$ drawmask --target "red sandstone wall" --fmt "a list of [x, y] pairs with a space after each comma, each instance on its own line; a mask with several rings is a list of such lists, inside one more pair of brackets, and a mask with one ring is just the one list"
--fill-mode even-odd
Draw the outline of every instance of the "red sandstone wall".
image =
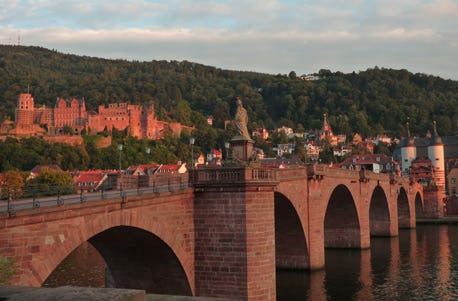
[[424, 190], [424, 217], [431, 218], [439, 218], [444, 216], [444, 212], [445, 210], [444, 205], [443, 194], [443, 190], [436, 187], [431, 187]]
[[71, 135], [61, 135], [57, 136], [44, 136], [43, 139], [49, 142], [54, 143], [64, 143], [72, 145], [79, 145], [83, 144], [83, 139], [81, 136], [77, 135], [69, 136]]
[[457, 196], [453, 196], [449, 198], [447, 202], [447, 212], [446, 210], [447, 215], [458, 215], [458, 198]]
[[223, 187], [215, 188], [207, 187], [204, 192], [197, 192], [195, 198], [196, 263], [196, 294], [200, 296], [208, 296], [234, 298], [245, 300], [275, 300], [276, 296], [275, 277], [275, 266], [274, 207], [272, 187], [261, 187], [264, 191], [257, 191], [255, 187]]
[[5, 212], [0, 217], [0, 255], [14, 258], [18, 269], [17, 273], [13, 280], [13, 285], [40, 286], [48, 276], [67, 255], [84, 241], [105, 230], [120, 225], [138, 227], [156, 235], [166, 243], [172, 249], [179, 260], [187, 276], [191, 288], [194, 292], [194, 237], [193, 214], [193, 193], [190, 189], [180, 193], [165, 193], [135, 197], [129, 196], [124, 208], [120, 203], [120, 199], [104, 200], [79, 204], [65, 205], [61, 207], [45, 207], [33, 210], [18, 211], [15, 218], [7, 218]]

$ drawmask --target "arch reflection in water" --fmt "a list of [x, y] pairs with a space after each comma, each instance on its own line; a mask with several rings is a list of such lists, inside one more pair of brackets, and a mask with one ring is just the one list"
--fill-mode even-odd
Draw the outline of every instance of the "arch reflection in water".
[[60, 286], [64, 285], [95, 286], [87, 283], [86, 278], [90, 275], [99, 286], [122, 288], [142, 289], [149, 293], [188, 295], [192, 294], [186, 275], [178, 259], [171, 249], [158, 237], [151, 233], [134, 227], [118, 226], [100, 233], [84, 243], [68, 256], [54, 271], [48, 278], [43, 286]]
[[45, 287], [56, 287], [66, 285], [92, 287], [105, 287], [106, 265], [100, 253], [88, 242], [84, 242], [64, 259], [45, 281], [42, 286]]
[[419, 226], [415, 229], [399, 230], [399, 237], [389, 238], [382, 238], [376, 237], [371, 239], [371, 248], [366, 250], [350, 249], [346, 250], [336, 249], [326, 249], [326, 269], [315, 272], [307, 272], [277, 271], [277, 300], [281, 301], [292, 300], [427, 300], [458, 300], [458, 226]]

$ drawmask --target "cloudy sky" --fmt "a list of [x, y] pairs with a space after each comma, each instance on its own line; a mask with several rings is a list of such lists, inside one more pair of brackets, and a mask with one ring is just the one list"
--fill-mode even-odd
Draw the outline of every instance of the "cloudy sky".
[[0, 0], [0, 44], [16, 44], [20, 33], [21, 45], [41, 46], [62, 52], [101, 57], [144, 61], [155, 60], [186, 60], [228, 69], [288, 74], [293, 69], [298, 75], [316, 72], [320, 69], [347, 72], [364, 70], [375, 66], [398, 69], [405, 68], [412, 72], [419, 72], [458, 80], [458, 0], [319, 0], [128, 0], [95, 1], [73, 0]]

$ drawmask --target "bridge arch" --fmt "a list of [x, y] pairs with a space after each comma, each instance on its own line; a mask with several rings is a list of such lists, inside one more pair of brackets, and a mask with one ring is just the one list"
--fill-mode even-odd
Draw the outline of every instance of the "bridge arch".
[[[65, 205], [61, 207], [46, 207], [39, 211], [29, 211], [19, 212], [14, 224], [7, 225], [3, 233], [10, 237], [9, 244], [20, 244], [18, 248], [14, 249], [14, 257], [17, 261], [18, 268], [11, 282], [15, 285], [39, 287], [65, 258], [81, 245], [101, 233], [114, 233], [109, 229], [120, 227], [127, 227], [137, 235], [149, 233], [150, 237], [157, 236], [157, 246], [161, 240], [165, 250], [167, 245], [173, 252], [183, 269], [193, 295], [195, 290], [194, 239], [195, 235], [193, 213], [193, 192], [190, 188], [176, 193], [168, 193], [158, 196], [143, 195], [137, 198], [131, 197], [126, 204], [119, 204], [119, 199], [106, 199], [88, 203]], [[34, 233], [22, 237], [14, 238], [11, 233]]]
[[300, 217], [293, 204], [284, 194], [277, 192], [274, 193], [275, 207], [275, 252], [276, 266], [277, 268], [294, 269], [306, 269], [310, 267], [309, 257], [309, 253], [306, 236], [303, 226], [303, 222]]
[[193, 295], [184, 270], [175, 253], [164, 241], [157, 236], [149, 232], [139, 228], [127, 226], [117, 226], [104, 231], [91, 238], [89, 241], [100, 253], [106, 262], [107, 268], [107, 286], [121, 288], [141, 288], [151, 293], [187, 295]]
[[354, 199], [349, 189], [345, 185], [341, 184], [336, 186], [332, 192], [326, 208], [324, 222], [324, 244], [325, 248], [361, 248], [361, 233], [359, 216]]
[[[122, 225], [110, 228], [103, 231], [90, 238], [88, 242], [95, 247], [102, 257], [106, 266], [106, 274], [105, 281], [106, 287], [122, 288], [143, 289], [148, 293], [167, 294], [192, 295], [192, 291], [184, 269], [175, 253], [169, 245], [156, 235], [143, 229], [135, 227]], [[60, 266], [58, 265], [55, 270]]]
[[406, 191], [403, 187], [401, 187], [397, 198], [398, 223], [398, 227], [401, 228], [409, 228], [411, 227], [410, 220], [411, 216], [410, 215], [410, 209], [407, 192]]
[[382, 187], [377, 185], [374, 190], [371, 197], [370, 202], [369, 214], [370, 232], [370, 236], [390, 236], [390, 212], [386, 195]]

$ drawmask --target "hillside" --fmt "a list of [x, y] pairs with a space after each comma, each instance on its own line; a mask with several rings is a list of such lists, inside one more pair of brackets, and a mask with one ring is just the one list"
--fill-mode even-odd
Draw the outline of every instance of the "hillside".
[[405, 121], [410, 117], [412, 133], [423, 135], [430, 128], [433, 119], [437, 120], [439, 132], [442, 136], [458, 133], [458, 82], [428, 75], [411, 73], [405, 70], [381, 69], [375, 68], [357, 73], [346, 74], [324, 70], [318, 72], [320, 79], [315, 81], [304, 81], [291, 72], [288, 76], [224, 70], [186, 61], [157, 61], [145, 62], [105, 59], [65, 54], [39, 47], [9, 46], [0, 45], [0, 120], [14, 117], [14, 111], [19, 93], [27, 91], [28, 85], [36, 103], [54, 107], [57, 97], [84, 97], [89, 109], [96, 109], [99, 104], [120, 101], [139, 103], [154, 101], [158, 118], [165, 120], [173, 120], [200, 127], [204, 116], [214, 115], [216, 127], [223, 127], [224, 120], [232, 118], [235, 108], [234, 98], [238, 96], [242, 98], [250, 118], [249, 128], [263, 126], [270, 128], [283, 125], [308, 129], [320, 128], [323, 113], [328, 113], [331, 125], [336, 133], [352, 134], [359, 131], [363, 136], [385, 133], [395, 136], [405, 135]]

